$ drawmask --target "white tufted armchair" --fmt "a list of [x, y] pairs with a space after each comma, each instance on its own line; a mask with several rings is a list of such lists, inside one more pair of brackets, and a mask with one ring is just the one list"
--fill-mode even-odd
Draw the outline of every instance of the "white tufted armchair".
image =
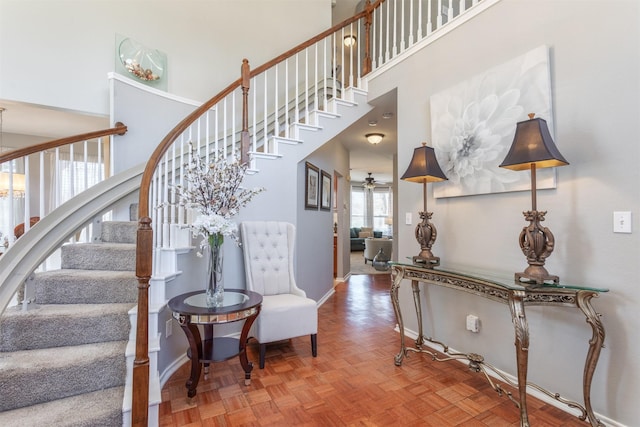
[[260, 369], [264, 368], [266, 348], [265, 344], [306, 335], [311, 335], [312, 356], [317, 357], [317, 305], [315, 301], [306, 297], [306, 293], [297, 287], [294, 275], [293, 254], [295, 235], [295, 228], [291, 223], [281, 222], [250, 221], [242, 222], [240, 227], [244, 259], [247, 289], [260, 293], [263, 297], [261, 312], [254, 323], [250, 334], [256, 338], [260, 345]]

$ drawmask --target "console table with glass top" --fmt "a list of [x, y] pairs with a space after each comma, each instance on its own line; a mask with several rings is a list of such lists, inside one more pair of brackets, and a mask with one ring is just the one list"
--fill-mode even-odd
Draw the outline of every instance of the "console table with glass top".
[[[176, 296], [169, 301], [168, 305], [187, 337], [189, 344], [187, 355], [191, 360], [191, 370], [190, 377], [186, 383], [189, 398], [195, 397], [202, 366], [204, 365], [206, 375], [210, 363], [226, 360], [238, 356], [245, 373], [245, 384], [249, 386], [251, 379], [252, 363], [248, 361], [246, 350], [247, 337], [251, 326], [261, 310], [262, 296], [255, 292], [237, 289], [224, 289], [224, 299], [220, 307], [211, 307], [207, 305], [205, 291], [190, 292]], [[239, 339], [231, 337], [214, 337], [213, 332], [214, 325], [225, 324], [244, 320], [243, 328]], [[202, 340], [198, 325], [202, 325], [204, 332], [204, 340]]]
[[[516, 282], [513, 275], [509, 277], [498, 277], [486, 274], [469, 273], [455, 269], [431, 268], [417, 264], [390, 263], [392, 279], [391, 297], [400, 333], [400, 351], [395, 357], [395, 364], [399, 367], [409, 352], [428, 353], [434, 361], [444, 361], [458, 359], [465, 359], [469, 361], [469, 367], [477, 372], [482, 372], [494, 390], [501, 394], [505, 393], [520, 410], [520, 426], [529, 427], [525, 389], [529, 386], [570, 407], [581, 411], [580, 419], [588, 422], [594, 427], [603, 426], [602, 422], [596, 418], [591, 405], [590, 394], [592, 379], [605, 338], [605, 331], [599, 315], [591, 305], [591, 299], [609, 290], [559, 284], [532, 286]], [[419, 282], [450, 288], [503, 303], [509, 306], [515, 333], [515, 339], [517, 370], [517, 383], [511, 380], [496, 368], [484, 361], [484, 357], [474, 353], [458, 353], [450, 351], [447, 345], [423, 335], [423, 326]], [[568, 400], [533, 383], [527, 382], [529, 338], [529, 333], [525, 310], [526, 305], [562, 306], [579, 308], [585, 316], [587, 323], [591, 326], [593, 334], [590, 340], [583, 372], [583, 389], [584, 405]], [[418, 324], [418, 335], [414, 348], [405, 346], [404, 325], [397, 292], [405, 279], [410, 279]], [[493, 372], [518, 391], [517, 398], [502, 388], [500, 384], [493, 381], [487, 373], [487, 369]], [[441, 357], [436, 353], [423, 348], [425, 341], [442, 346], [445, 357]]]

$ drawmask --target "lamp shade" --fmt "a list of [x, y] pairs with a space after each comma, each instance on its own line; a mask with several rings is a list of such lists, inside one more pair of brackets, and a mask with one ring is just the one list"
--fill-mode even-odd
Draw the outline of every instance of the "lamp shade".
[[411, 161], [407, 169], [400, 179], [404, 180], [419, 183], [434, 182], [447, 180], [447, 178], [441, 169], [436, 158], [434, 148], [426, 146], [426, 142], [423, 142], [421, 147], [415, 148]]
[[[13, 173], [11, 189], [13, 192], [14, 197], [20, 197], [24, 195], [25, 189], [25, 174]], [[0, 198], [6, 197], [9, 193], [10, 183], [10, 179], [9, 172], [0, 172]]]
[[517, 123], [514, 139], [507, 155], [503, 161], [499, 166], [505, 168], [518, 171], [530, 169], [532, 164], [539, 168], [544, 168], [569, 165], [557, 148], [550, 134], [546, 121], [541, 118], [533, 118], [534, 114], [529, 114], [530, 119]]

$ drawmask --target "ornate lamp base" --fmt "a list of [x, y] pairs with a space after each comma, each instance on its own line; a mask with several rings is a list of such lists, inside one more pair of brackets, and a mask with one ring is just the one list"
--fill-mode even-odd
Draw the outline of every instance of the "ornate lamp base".
[[550, 275], [544, 267], [546, 258], [552, 254], [555, 244], [555, 240], [553, 235], [547, 227], [544, 227], [539, 223], [545, 219], [546, 211], [541, 211], [531, 210], [523, 213], [527, 221], [531, 221], [529, 225], [524, 227], [519, 236], [519, 244], [522, 251], [526, 257], [529, 265], [524, 272], [519, 273], [515, 273], [515, 281], [525, 285], [542, 285], [547, 282], [559, 283], [559, 277], [554, 275]]
[[418, 255], [413, 257], [412, 260], [414, 264], [424, 264], [425, 268], [434, 267], [440, 265], [440, 258], [433, 255], [430, 250], [422, 250]]
[[440, 263], [440, 258], [433, 255], [431, 248], [435, 242], [437, 235], [437, 231], [433, 223], [429, 221], [432, 216], [433, 212], [419, 212], [420, 218], [423, 220], [416, 226], [415, 233], [416, 239], [420, 245], [422, 251], [417, 255], [412, 258], [414, 264], [424, 264], [426, 268], [438, 266]]
[[426, 268], [439, 266], [440, 264], [440, 258], [438, 257], [427, 258], [423, 258], [419, 256], [413, 256], [412, 260], [414, 264], [425, 264]]
[[520, 283], [524, 285], [542, 285], [548, 282], [552, 282], [555, 284], [559, 284], [559, 277], [555, 275], [550, 275], [544, 267], [531, 265], [523, 272], [519, 273], [515, 273], [515, 280]]

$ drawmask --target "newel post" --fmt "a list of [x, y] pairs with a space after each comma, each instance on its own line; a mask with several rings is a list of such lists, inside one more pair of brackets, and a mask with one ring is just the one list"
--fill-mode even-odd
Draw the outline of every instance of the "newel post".
[[152, 268], [153, 238], [153, 232], [151, 226], [151, 219], [146, 216], [140, 217], [137, 233], [136, 262], [136, 275], [138, 279], [138, 297], [135, 359], [133, 365], [132, 426], [137, 427], [148, 427], [149, 382], [148, 332], [148, 291]]
[[250, 87], [250, 67], [247, 59], [243, 59], [241, 69], [241, 77], [242, 99], [243, 106], [242, 107], [242, 119], [241, 142], [241, 155], [240, 159], [242, 164], [248, 162], [249, 158], [249, 154], [250, 138], [248, 128], [248, 124], [249, 120], [248, 115], [248, 95]]
[[365, 45], [363, 62], [362, 75], [364, 76], [372, 71], [371, 42], [371, 29], [373, 14], [374, 9], [371, 3], [371, 0], [366, 0], [365, 7]]

